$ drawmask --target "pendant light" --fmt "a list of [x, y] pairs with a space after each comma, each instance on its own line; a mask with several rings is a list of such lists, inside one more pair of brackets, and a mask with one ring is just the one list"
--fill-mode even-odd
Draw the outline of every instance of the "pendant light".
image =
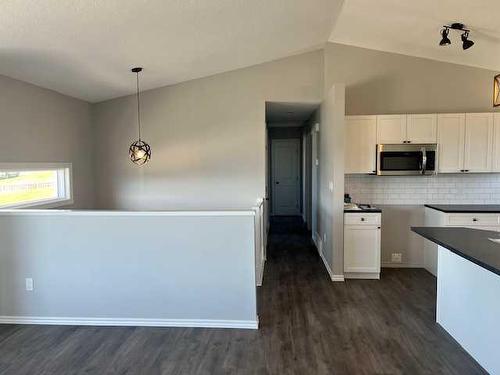
[[145, 142], [141, 139], [141, 129], [140, 106], [140, 102], [139, 79], [139, 73], [143, 70], [141, 67], [137, 67], [130, 70], [134, 73], [136, 73], [136, 83], [137, 91], [136, 95], [137, 99], [137, 105], [138, 127], [138, 140], [134, 142], [130, 145], [129, 152], [129, 156], [132, 162], [137, 165], [141, 166], [145, 164], [150, 160], [151, 156], [151, 149], [150, 145]]

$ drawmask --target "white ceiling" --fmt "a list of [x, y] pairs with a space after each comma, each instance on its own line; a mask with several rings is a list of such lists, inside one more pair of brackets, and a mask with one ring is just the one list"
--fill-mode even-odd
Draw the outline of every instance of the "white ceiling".
[[91, 102], [96, 102], [132, 93], [135, 88], [134, 76], [128, 70], [135, 66], [144, 66], [141, 88], [150, 89], [273, 60], [312, 49], [327, 41], [342, 0], [81, 0], [17, 0], [0, 2], [0, 74], [25, 81]]
[[[330, 37], [329, 41], [373, 49], [392, 52], [496, 70], [500, 70], [500, 0], [354, 0], [346, 0]], [[451, 46], [440, 48], [439, 44], [442, 25], [460, 21], [471, 29], [470, 38], [476, 44], [468, 50], [463, 51], [459, 32], [450, 31]]]
[[269, 127], [298, 127], [303, 126], [305, 121], [309, 119], [315, 110], [319, 107], [320, 103], [303, 103], [281, 102], [266, 102], [266, 122]]

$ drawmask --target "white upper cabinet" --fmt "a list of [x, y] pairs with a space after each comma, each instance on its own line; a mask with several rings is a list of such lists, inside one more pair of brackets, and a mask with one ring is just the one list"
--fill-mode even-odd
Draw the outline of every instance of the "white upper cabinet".
[[465, 172], [490, 172], [492, 168], [493, 126], [493, 113], [466, 113], [465, 143], [464, 168]]
[[438, 167], [439, 173], [458, 173], [464, 170], [464, 157], [465, 125], [465, 114], [457, 113], [459, 114], [439, 114], [437, 119], [438, 131]]
[[406, 127], [407, 115], [378, 115], [377, 118], [377, 144], [399, 144], [403, 143], [406, 139]]
[[437, 143], [437, 114], [413, 114], [411, 115], [407, 115], [407, 119], [406, 138], [407, 143]]
[[376, 172], [376, 140], [377, 116], [347, 116], [345, 123], [345, 173], [350, 174], [364, 174]]
[[496, 172], [500, 172], [500, 113], [495, 113], [494, 116], [494, 125], [493, 138], [492, 167], [492, 171]]

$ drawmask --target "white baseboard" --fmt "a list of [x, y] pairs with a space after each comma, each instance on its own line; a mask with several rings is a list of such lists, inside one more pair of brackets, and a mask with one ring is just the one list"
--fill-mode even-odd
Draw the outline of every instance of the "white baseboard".
[[134, 319], [112, 318], [93, 318], [71, 317], [44, 317], [22, 316], [0, 316], [0, 324], [22, 324], [45, 325], [64, 325], [87, 326], [134, 326], [157, 327], [189, 327], [212, 328], [226, 328], [249, 329], [258, 329], [258, 317], [254, 320], [243, 321], [237, 320], [213, 320], [191, 319]]
[[313, 237], [313, 241], [315, 244], [317, 248], [319, 254], [327, 271], [329, 275], [331, 280], [335, 282], [343, 282], [344, 280], [344, 275], [337, 275], [333, 274], [333, 272], [325, 258], [322, 251], [322, 243], [321, 238], [317, 232]]
[[331, 277], [332, 281], [337, 282], [344, 282], [345, 280], [345, 279], [344, 275], [331, 275]]
[[265, 264], [265, 259], [263, 259], [261, 260], [260, 275], [257, 275], [258, 280], [257, 281], [257, 286], [261, 287], [263, 283], [263, 279]]
[[401, 263], [383, 262], [382, 261], [381, 267], [384, 268], [425, 268], [424, 265], [420, 264]]
[[380, 273], [377, 273], [362, 272], [358, 273], [345, 273], [344, 277], [346, 278], [344, 279], [366, 279], [379, 280], [380, 278]]

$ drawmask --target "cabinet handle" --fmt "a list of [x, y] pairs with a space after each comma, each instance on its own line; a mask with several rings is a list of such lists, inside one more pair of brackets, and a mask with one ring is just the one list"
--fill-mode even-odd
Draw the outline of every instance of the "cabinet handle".
[[380, 225], [378, 228], [377, 226], [377, 229], [381, 229]]
[[465, 170], [463, 171], [465, 172], [469, 172], [469, 170], [467, 169]]
[[411, 143], [411, 141], [407, 141], [407, 143]]
[[361, 221], [365, 221], [365, 218], [361, 218]]
[[477, 222], [479, 220], [477, 218], [473, 218], [472, 220], [473, 222]]

